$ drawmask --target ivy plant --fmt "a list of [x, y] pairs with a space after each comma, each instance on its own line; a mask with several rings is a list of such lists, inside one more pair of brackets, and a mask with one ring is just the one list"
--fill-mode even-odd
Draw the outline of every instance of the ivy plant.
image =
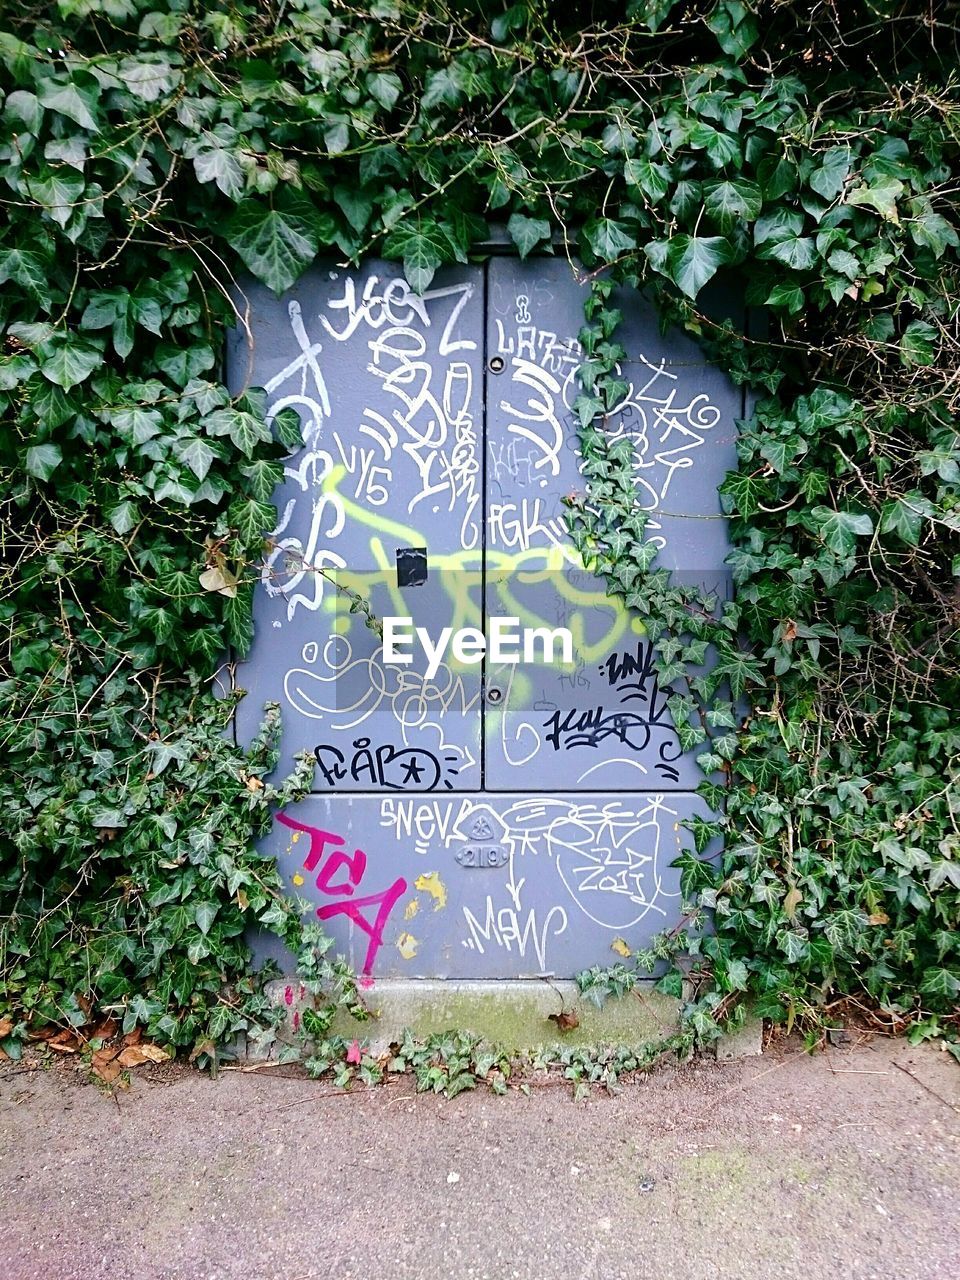
[[[198, 3], [194, 0], [65, 0], [8, 7], [0, 21], [0, 412], [0, 737], [4, 752], [0, 854], [0, 999], [18, 1030], [104, 1006], [172, 1045], [224, 1044], [258, 1006], [243, 934], [247, 923], [288, 928], [275, 870], [254, 851], [270, 807], [297, 792], [263, 785], [265, 741], [249, 756], [220, 734], [227, 708], [210, 683], [227, 653], [251, 643], [251, 594], [284, 455], [300, 441], [295, 414], [266, 421], [263, 393], [222, 385], [224, 334], [246, 322], [245, 272], [281, 293], [318, 257], [356, 263], [374, 251], [397, 261], [421, 291], [441, 264], [469, 261], [497, 221], [523, 256], [564, 250], [593, 282], [585, 315], [580, 421], [585, 491], [570, 506], [571, 534], [586, 559], [645, 620], [685, 745], [700, 749], [715, 821], [694, 824], [683, 887], [695, 905], [699, 988], [714, 1010], [752, 996], [767, 1017], [828, 1016], [836, 1001], [858, 1001], [888, 1023], [955, 1029], [960, 980], [957, 674], [960, 472], [957, 419], [958, 136], [953, 27], [924, 4], [893, 0], [813, 7], [782, 0], [475, 3], [397, 0]], [[752, 396], [735, 471], [724, 483], [735, 595], [724, 601], [699, 598], [657, 566], [633, 489], [630, 444], [612, 439], [619, 389], [615, 284], [641, 288]], [[745, 286], [750, 323], [718, 313], [711, 290]], [[345, 976], [332, 965], [317, 980], [341, 998]]]

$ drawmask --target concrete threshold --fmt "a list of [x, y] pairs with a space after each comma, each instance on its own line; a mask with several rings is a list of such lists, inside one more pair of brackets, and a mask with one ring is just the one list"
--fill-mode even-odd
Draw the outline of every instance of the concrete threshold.
[[[679, 1000], [656, 991], [653, 982], [641, 983], [626, 996], [608, 999], [601, 1009], [581, 995], [575, 982], [568, 980], [500, 980], [492, 981], [379, 979], [361, 993], [374, 1018], [360, 1023], [341, 1010], [332, 1030], [348, 1039], [357, 1038], [376, 1057], [386, 1052], [391, 1044], [401, 1041], [407, 1028], [419, 1039], [450, 1030], [471, 1033], [516, 1054], [532, 1053], [555, 1044], [593, 1048], [615, 1045], [640, 1046], [673, 1034], [678, 1024]], [[267, 985], [268, 997], [287, 1012], [281, 1040], [294, 1040], [303, 1009], [312, 1003], [297, 979], [278, 979]], [[721, 1042], [716, 1056], [725, 1060], [760, 1054], [762, 1023], [755, 1018]], [[555, 1019], [562, 1014], [573, 1015], [560, 1025]]]

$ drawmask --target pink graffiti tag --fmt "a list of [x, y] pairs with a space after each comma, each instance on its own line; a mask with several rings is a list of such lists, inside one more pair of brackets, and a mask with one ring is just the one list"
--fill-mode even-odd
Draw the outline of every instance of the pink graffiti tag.
[[[276, 818], [281, 824], [310, 836], [310, 847], [303, 864], [305, 871], [313, 872], [319, 867], [315, 882], [320, 892], [332, 897], [343, 894], [345, 900], [336, 901], [317, 908], [318, 919], [325, 920], [342, 913], [367, 934], [370, 939], [362, 974], [370, 974], [383, 939], [383, 931], [394, 905], [407, 888], [407, 882], [400, 877], [387, 889], [380, 893], [361, 897], [353, 897], [355, 888], [359, 887], [365, 873], [367, 862], [366, 854], [358, 848], [351, 854], [336, 846], [345, 846], [344, 837], [297, 821], [280, 812]], [[378, 908], [372, 918], [364, 910]], [[345, 873], [346, 879], [334, 880], [341, 871]]]

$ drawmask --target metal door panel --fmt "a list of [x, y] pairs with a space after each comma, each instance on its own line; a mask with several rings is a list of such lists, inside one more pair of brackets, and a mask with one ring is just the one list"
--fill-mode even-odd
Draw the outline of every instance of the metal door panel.
[[292, 893], [319, 916], [337, 946], [359, 973], [382, 977], [485, 979], [552, 976], [568, 979], [587, 966], [613, 959], [612, 942], [624, 935], [639, 948], [677, 921], [680, 911], [679, 872], [670, 865], [685, 844], [680, 819], [708, 812], [697, 796], [649, 794], [616, 797], [604, 792], [569, 797], [552, 791], [524, 796], [311, 796], [278, 816], [263, 852], [275, 855]]
[[[694, 788], [702, 778], [692, 756], [681, 753], [639, 619], [606, 593], [605, 582], [586, 575], [566, 529], [564, 495], [583, 491], [574, 403], [580, 389], [576, 374], [583, 356], [576, 334], [582, 326], [585, 290], [565, 260], [500, 258], [489, 263], [487, 327], [487, 548], [485, 602], [486, 616], [518, 616], [527, 624], [569, 627], [575, 638], [574, 661], [568, 665], [523, 662], [498, 668], [488, 663], [485, 715], [485, 786], [512, 791], [543, 784], [573, 788]], [[645, 535], [661, 548], [658, 562], [680, 577], [727, 595], [730, 578], [723, 562], [729, 548], [716, 488], [735, 463], [735, 421], [741, 412], [742, 396], [723, 374], [708, 366], [694, 342], [674, 330], [662, 336], [654, 309], [635, 292], [620, 289], [611, 300], [624, 316], [615, 338], [628, 352], [619, 369], [630, 390], [605, 423], [613, 438], [627, 434], [634, 443], [637, 508], [650, 513]]]
[[[228, 351], [228, 377], [234, 393], [248, 385], [265, 387], [271, 414], [290, 406], [300, 415], [303, 448], [286, 462], [284, 483], [273, 499], [280, 514], [253, 607], [257, 644], [238, 672], [238, 683], [250, 691], [237, 712], [238, 739], [253, 737], [268, 699], [281, 703], [283, 735], [278, 772], [288, 771], [300, 750], [317, 753], [317, 790], [476, 788], [480, 785], [480, 667], [445, 668], [428, 681], [423, 660], [403, 669], [385, 666], [379, 640], [338, 587], [348, 587], [368, 600], [375, 615], [411, 616], [417, 626], [479, 625], [483, 495], [482, 416], [483, 278], [480, 267], [442, 271], [422, 298], [411, 292], [397, 264], [373, 261], [357, 272], [311, 269], [281, 300], [256, 283], [247, 290], [251, 334], [235, 330]], [[403, 589], [398, 583], [397, 550], [426, 549], [427, 582]]]

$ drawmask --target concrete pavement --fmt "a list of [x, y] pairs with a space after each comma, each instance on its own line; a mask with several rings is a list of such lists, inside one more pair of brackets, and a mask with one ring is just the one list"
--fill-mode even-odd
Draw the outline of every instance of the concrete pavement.
[[575, 1105], [566, 1086], [532, 1083], [531, 1096], [467, 1093], [453, 1100], [412, 1094], [409, 1080], [344, 1097], [328, 1084], [270, 1070], [225, 1072], [215, 1081], [175, 1066], [154, 1069], [113, 1100], [66, 1068], [27, 1072], [9, 1063], [0, 1068], [0, 1274], [3, 1280], [320, 1280], [447, 1280], [703, 1280], [818, 1279], [945, 1280], [960, 1275], [960, 1066], [936, 1047], [855, 1038], [813, 1059], [791, 1044], [756, 1059], [666, 1067], [614, 1098], [599, 1093]]

